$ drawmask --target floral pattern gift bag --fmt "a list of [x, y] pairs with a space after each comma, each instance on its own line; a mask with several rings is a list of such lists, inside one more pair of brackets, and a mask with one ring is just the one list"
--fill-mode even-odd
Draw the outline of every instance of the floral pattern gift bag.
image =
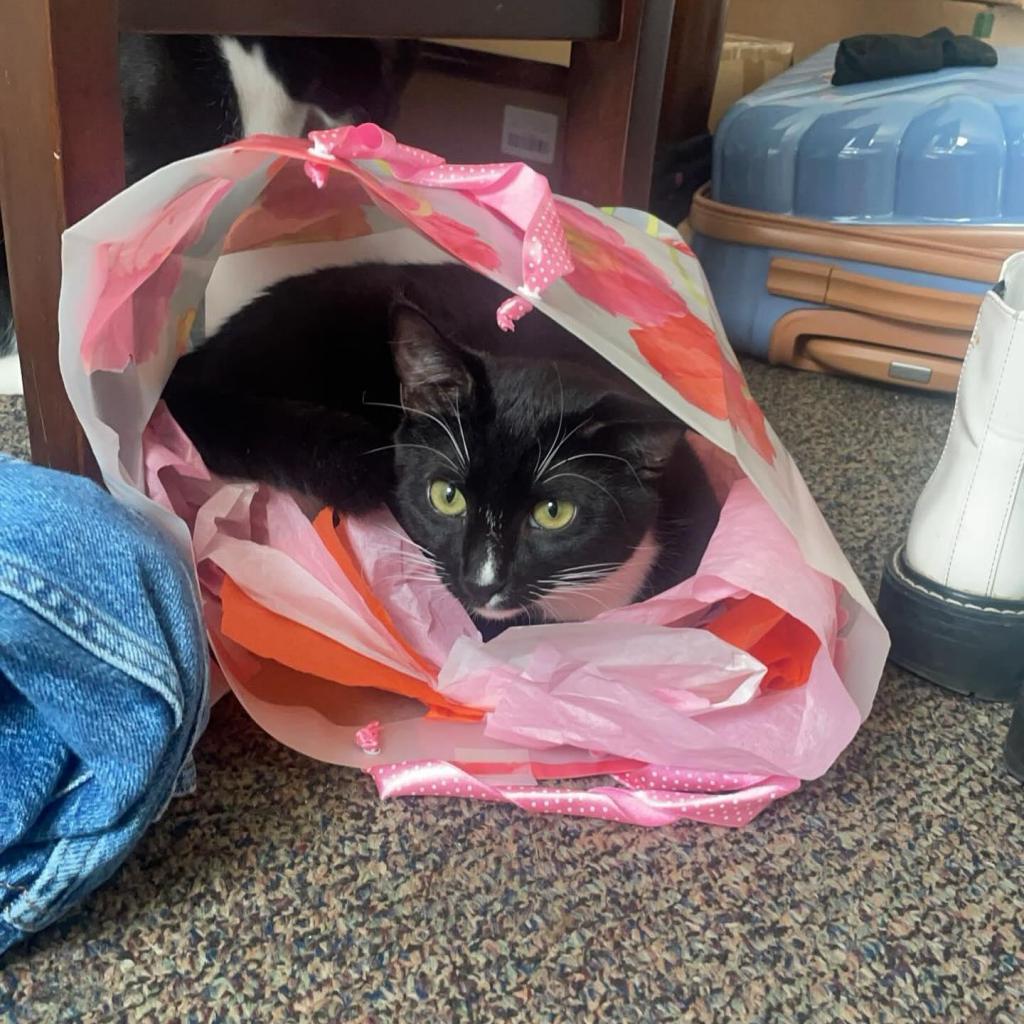
[[[373, 124], [313, 133], [308, 140], [258, 137], [169, 166], [137, 184], [65, 232], [60, 353], [67, 388], [111, 492], [162, 527], [195, 559], [211, 646], [226, 685], [267, 732], [310, 757], [367, 769], [383, 796], [444, 796], [511, 802], [529, 812], [580, 814], [646, 826], [687, 820], [742, 826], [773, 801], [828, 770], [870, 710], [888, 647], [886, 634], [784, 448], [748, 391], [694, 256], [676, 232], [637, 210], [600, 210], [552, 195], [545, 180], [522, 164], [459, 166], [401, 144]], [[311, 518], [286, 494], [267, 486], [215, 478], [159, 399], [174, 362], [268, 284], [297, 272], [369, 260], [399, 263], [461, 262], [505, 287], [509, 296], [494, 313], [512, 347], [519, 318], [550, 316], [700, 434], [699, 452], [724, 501], [720, 521], [695, 575], [647, 601], [600, 613], [591, 621], [513, 627], [486, 643], [453, 596], [418, 582], [413, 546], [386, 513], [338, 521], [328, 509]]]

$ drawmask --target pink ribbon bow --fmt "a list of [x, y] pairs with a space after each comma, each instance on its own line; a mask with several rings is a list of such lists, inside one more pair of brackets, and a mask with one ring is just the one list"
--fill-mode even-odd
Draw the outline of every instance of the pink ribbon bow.
[[[501, 215], [523, 233], [522, 260], [523, 294], [533, 299], [554, 281], [574, 269], [568, 245], [547, 179], [522, 163], [475, 165], [448, 164], [439, 156], [399, 143], [392, 134], [371, 123], [310, 132], [310, 152], [317, 157], [339, 160], [384, 160], [388, 162], [396, 180], [420, 186], [454, 189], [469, 194], [477, 202]], [[515, 297], [502, 304], [496, 319], [503, 330], [512, 330], [515, 321], [533, 307], [527, 299]], [[322, 188], [327, 171], [321, 164], [308, 161], [306, 170], [312, 181]]]

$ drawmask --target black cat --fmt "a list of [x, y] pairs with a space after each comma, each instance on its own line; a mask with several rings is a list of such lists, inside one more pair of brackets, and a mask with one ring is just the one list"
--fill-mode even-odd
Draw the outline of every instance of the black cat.
[[396, 114], [399, 97], [413, 69], [418, 44], [408, 41], [292, 37], [168, 36], [125, 35], [119, 43], [119, 68], [125, 128], [126, 174], [129, 184], [168, 163], [256, 133], [295, 135], [341, 122], [370, 120], [386, 126]]
[[386, 503], [454, 595], [480, 620], [577, 620], [649, 595], [694, 572], [719, 513], [707, 479], [686, 440], [684, 426], [539, 310], [525, 316], [510, 337], [499, 331], [494, 314], [507, 291], [461, 266], [394, 266], [369, 264], [321, 271], [280, 282], [233, 316], [203, 347], [179, 360], [163, 396], [213, 472], [264, 481], [305, 492], [345, 513], [359, 514]]
[[[344, 121], [373, 121], [386, 127], [396, 114], [399, 98], [414, 68], [419, 45], [412, 41], [289, 37], [171, 36], [130, 34], [119, 40], [119, 77], [124, 120], [126, 183], [131, 184], [167, 164], [259, 132], [291, 136]], [[15, 341], [6, 263], [0, 237], [0, 357], [15, 351]]]

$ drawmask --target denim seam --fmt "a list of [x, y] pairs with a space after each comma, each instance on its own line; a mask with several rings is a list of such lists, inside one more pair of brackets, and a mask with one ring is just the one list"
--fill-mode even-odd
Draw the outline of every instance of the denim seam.
[[[52, 580], [12, 559], [0, 562], [0, 591], [31, 610], [91, 654], [158, 693], [172, 709], [176, 728], [181, 726], [183, 710], [181, 696], [168, 679], [177, 679], [177, 672], [172, 663], [158, 655], [144, 639], [128, 631], [120, 624], [103, 615], [97, 608]], [[119, 649], [98, 639], [87, 618], [86, 625], [80, 629], [72, 627], [53, 609], [36, 600], [18, 584], [18, 575], [26, 576], [60, 592], [63, 599], [93, 617], [103, 620], [103, 625], [116, 635]], [[159, 672], [153, 671], [153, 667], [133, 662], [125, 655], [132, 650], [146, 653], [159, 668]]]
[[[3, 917], [12, 926], [26, 933], [40, 931], [65, 913], [71, 907], [55, 906], [61, 895], [95, 870], [95, 865], [84, 873], [76, 873], [73, 878], [61, 879], [58, 869], [63, 858], [66, 840], [60, 840], [55, 845], [33, 885], [25, 890], [5, 911]], [[80, 859], [82, 863], [88, 863], [90, 855], [106, 837], [101, 833], [87, 846]], [[25, 920], [25, 914], [41, 914], [41, 920]]]
[[[24, 561], [9, 552], [4, 552], [0, 561], [0, 582], [5, 577], [11, 581], [11, 586], [17, 587], [19, 583], [18, 576], [24, 577], [26, 582], [34, 583], [57, 594], [62, 598], [87, 609], [92, 619], [101, 620], [104, 627], [119, 635], [118, 640], [145, 654], [150, 661], [163, 665], [167, 662], [160, 648], [125, 628], [121, 622], [107, 614], [76, 592], [67, 588], [63, 582], [40, 571], [38, 565]], [[90, 620], [86, 620], [85, 629], [89, 628]]]
[[72, 782], [63, 788], [55, 792], [51, 799], [55, 800], [63, 798], [76, 790], [82, 785], [93, 780], [93, 772], [89, 770], [80, 775]]
[[[0, 880], [0, 888], [12, 893], [18, 893], [18, 900], [24, 900], [34, 909], [41, 913], [45, 913], [49, 909], [41, 904], [35, 903], [31, 896], [31, 887], [22, 885], [16, 885]], [[5, 911], [2, 917], [12, 926], [22, 930], [20, 925], [8, 919], [8, 913]]]

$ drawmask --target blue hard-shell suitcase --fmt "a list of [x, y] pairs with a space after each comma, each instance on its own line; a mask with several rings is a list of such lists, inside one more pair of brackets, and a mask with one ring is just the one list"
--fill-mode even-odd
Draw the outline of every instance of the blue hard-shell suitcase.
[[832, 370], [939, 390], [953, 390], [981, 296], [995, 281], [1004, 257], [1024, 247], [1024, 49], [1002, 48], [995, 68], [961, 68], [839, 87], [830, 85], [836, 48], [833, 44], [736, 103], [720, 123], [714, 145], [712, 182], [696, 197], [690, 216], [694, 247], [704, 267], [729, 336], [737, 349], [807, 369]]

